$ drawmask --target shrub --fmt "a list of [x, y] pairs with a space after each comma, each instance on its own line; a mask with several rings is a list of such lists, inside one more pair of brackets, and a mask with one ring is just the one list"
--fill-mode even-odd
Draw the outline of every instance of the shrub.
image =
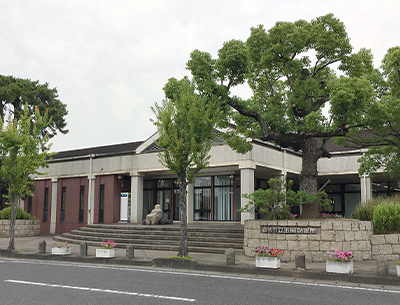
[[[24, 211], [23, 210], [23, 209], [19, 207], [17, 208], [16, 219], [35, 219], [35, 217], [33, 217], [28, 213]], [[10, 205], [9, 207], [5, 208], [4, 209], [0, 211], [0, 219], [10, 219], [11, 217], [11, 213], [12, 209]]]
[[400, 205], [392, 202], [386, 204], [382, 204], [375, 207], [373, 214], [373, 221], [375, 232], [379, 234], [391, 233], [396, 232], [400, 232]]
[[360, 203], [356, 208], [356, 210], [351, 214], [352, 218], [357, 219], [364, 221], [372, 221], [373, 219], [373, 213], [375, 208], [379, 205], [385, 204], [387, 203], [387, 199], [381, 197], [377, 197], [364, 203]]
[[294, 219], [297, 215], [291, 213], [291, 208], [297, 206], [305, 204], [310, 204], [315, 201], [317, 201], [320, 207], [321, 211], [328, 212], [332, 211], [332, 205], [325, 191], [320, 192], [317, 194], [308, 194], [304, 191], [294, 192], [291, 188], [293, 184], [292, 180], [286, 181], [275, 178], [271, 178], [268, 182], [270, 188], [266, 189], [259, 189], [250, 194], [243, 194], [242, 197], [249, 199], [249, 203], [237, 210], [240, 212], [252, 212], [257, 211], [267, 219], [279, 220], [282, 219]]

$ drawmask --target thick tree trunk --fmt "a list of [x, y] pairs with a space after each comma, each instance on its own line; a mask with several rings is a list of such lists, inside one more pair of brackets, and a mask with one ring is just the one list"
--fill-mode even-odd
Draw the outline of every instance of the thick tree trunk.
[[187, 229], [187, 190], [186, 188], [188, 184], [186, 180], [186, 176], [184, 172], [183, 174], [180, 175], [179, 180], [179, 196], [180, 218], [180, 239], [178, 256], [180, 257], [184, 257], [188, 255]]
[[[318, 160], [321, 156], [321, 150], [319, 146], [321, 145], [321, 139], [315, 138], [305, 138], [301, 146], [302, 152], [302, 169], [301, 174], [302, 188], [300, 188], [308, 194], [316, 194], [318, 190], [317, 178], [318, 176], [317, 164]], [[302, 209], [301, 218], [317, 218], [319, 215], [319, 207], [318, 202], [315, 201], [310, 204], [303, 204]]]
[[9, 236], [9, 244], [7, 250], [10, 250], [14, 251], [15, 249], [15, 244], [14, 240], [15, 234], [16, 214], [17, 210], [17, 200], [12, 200], [11, 207], [12, 205], [12, 210], [10, 219]]

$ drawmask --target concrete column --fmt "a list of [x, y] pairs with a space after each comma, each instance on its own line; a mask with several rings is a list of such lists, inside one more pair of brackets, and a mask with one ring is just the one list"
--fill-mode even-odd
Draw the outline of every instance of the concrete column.
[[143, 184], [144, 176], [141, 174], [135, 174], [131, 176], [131, 212], [130, 221], [131, 223], [135, 223], [142, 224], [143, 204]]
[[370, 177], [364, 175], [360, 177], [361, 195], [361, 203], [363, 204], [367, 202], [369, 200], [373, 198], [372, 193], [372, 182]]
[[18, 206], [18, 207], [22, 208], [24, 210], [25, 201], [20, 198], [19, 197]]
[[94, 222], [94, 216], [95, 212], [94, 205], [94, 195], [96, 190], [95, 187], [95, 176], [92, 176], [90, 179], [90, 176], [88, 177], [89, 181], [88, 202], [88, 218], [87, 220], [88, 224], [93, 224]]
[[55, 234], [56, 232], [56, 226], [57, 206], [57, 201], [58, 179], [56, 178], [52, 178], [51, 182], [52, 182], [51, 202], [51, 206], [50, 213], [51, 216], [50, 221], [50, 234]]
[[187, 223], [193, 223], [194, 209], [194, 184], [189, 184], [187, 187]]
[[[254, 192], [254, 172], [256, 167], [254, 163], [255, 162], [247, 161], [239, 165], [240, 172], [241, 194], [250, 194]], [[241, 215], [241, 224], [244, 224], [244, 221], [248, 219], [255, 219], [254, 212], [242, 212]], [[240, 207], [244, 207], [249, 201], [249, 199], [241, 198]], [[238, 203], [236, 207], [239, 207]]]

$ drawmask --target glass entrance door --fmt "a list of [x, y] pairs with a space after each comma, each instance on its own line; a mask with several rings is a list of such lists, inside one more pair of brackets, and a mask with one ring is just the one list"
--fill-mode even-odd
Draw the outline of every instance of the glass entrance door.
[[172, 219], [172, 209], [171, 190], [169, 189], [167, 190], [158, 190], [157, 193], [157, 204], [160, 204], [161, 208], [163, 211], [163, 218], [161, 219]]

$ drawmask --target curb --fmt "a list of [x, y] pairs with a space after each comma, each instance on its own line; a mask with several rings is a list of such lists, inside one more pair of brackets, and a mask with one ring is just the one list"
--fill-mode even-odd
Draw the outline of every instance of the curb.
[[400, 278], [392, 276], [375, 276], [355, 274], [348, 275], [346, 274], [332, 274], [324, 272], [311, 270], [295, 270], [269, 269], [246, 267], [242, 267], [235, 265], [224, 266], [220, 265], [200, 264], [193, 260], [189, 260], [170, 258], [156, 258], [151, 261], [139, 260], [128, 260], [124, 258], [98, 258], [91, 256], [82, 257], [75, 255], [58, 255], [34, 253], [20, 253], [12, 251], [0, 249], [0, 257], [14, 258], [19, 259], [31, 259], [49, 261], [77, 262], [95, 264], [108, 264], [128, 266], [138, 266], [180, 269], [196, 271], [204, 271], [230, 273], [260, 275], [266, 275], [278, 277], [286, 277], [302, 279], [337, 281], [364, 284], [388, 285], [395, 286], [400, 286]]

